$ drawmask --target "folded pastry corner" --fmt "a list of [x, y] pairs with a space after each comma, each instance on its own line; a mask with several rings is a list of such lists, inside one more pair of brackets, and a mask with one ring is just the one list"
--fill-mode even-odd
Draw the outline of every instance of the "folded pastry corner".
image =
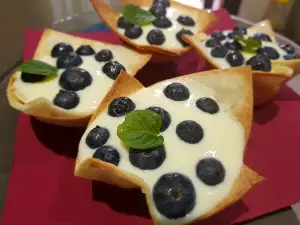
[[[146, 88], [134, 78], [122, 71], [120, 75], [97, 109], [81, 139], [75, 169], [75, 176], [101, 181], [119, 186], [123, 188], [141, 188], [146, 197], [149, 210], [155, 224], [185, 224], [211, 216], [242, 198], [253, 186], [264, 179], [242, 162], [251, 129], [253, 105], [252, 80], [252, 72], [250, 67], [236, 67], [222, 70], [214, 70], [187, 75], [160, 82]], [[154, 148], [152, 143], [157, 143]]]
[[174, 56], [181, 55], [192, 48], [181, 38], [183, 34], [191, 35], [203, 32], [212, 24], [216, 21], [216, 17], [212, 14], [204, 10], [191, 7], [172, 0], [122, 0], [123, 8], [127, 4], [131, 4], [151, 13], [156, 18], [153, 22], [149, 24], [141, 26], [132, 23], [124, 19], [123, 15], [113, 9], [101, 0], [90, 0], [99, 15], [107, 25], [113, 31], [125, 42], [144, 52], [157, 53], [165, 55]]
[[218, 31], [215, 32], [210, 35], [201, 34], [197, 34], [193, 36], [184, 35], [183, 39], [192, 45], [200, 55], [204, 57], [213, 68], [226, 68], [245, 65], [250, 65], [253, 70], [254, 104], [256, 106], [262, 105], [275, 98], [280, 87], [300, 71], [300, 55], [296, 53], [292, 46], [287, 44], [283, 44], [279, 45], [276, 43], [275, 34], [269, 21], [265, 20], [246, 29], [244, 28], [236, 28], [232, 30], [227, 30], [222, 32]]
[[11, 77], [7, 89], [7, 95], [10, 105], [16, 109], [25, 113], [33, 116], [42, 121], [53, 124], [65, 126], [85, 126], [89, 121], [96, 108], [111, 86], [118, 75], [121, 69], [125, 69], [130, 75], [134, 76], [151, 58], [151, 54], [142, 54], [120, 45], [115, 45], [73, 36], [50, 29], [46, 29], [41, 38], [35, 53], [33, 59], [48, 64], [58, 71], [56, 76], [49, 76], [33, 73], [22, 72], [17, 70]]

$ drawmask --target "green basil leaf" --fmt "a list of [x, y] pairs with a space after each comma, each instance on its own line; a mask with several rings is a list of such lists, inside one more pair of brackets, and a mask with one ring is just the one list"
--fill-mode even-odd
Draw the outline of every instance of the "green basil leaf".
[[260, 48], [261, 46], [261, 42], [258, 41], [254, 39], [250, 38], [249, 38], [247, 39], [246, 40], [246, 45], [252, 46], [253, 47]]
[[128, 146], [137, 149], [148, 149], [157, 147], [163, 144], [163, 136], [159, 135], [161, 126], [162, 126], [162, 122], [161, 118], [158, 114], [153, 112], [149, 110], [134, 110], [126, 115], [124, 122], [118, 126], [117, 130], [117, 134], [120, 139]]
[[22, 63], [18, 68], [19, 71], [30, 74], [34, 74], [48, 76], [52, 76], [57, 75], [57, 73], [58, 69], [55, 67], [44, 62], [37, 60], [29, 60], [29, 61]]
[[257, 48], [254, 48], [249, 46], [245, 46], [242, 50], [242, 52], [244, 52], [252, 54], [256, 54]]
[[245, 40], [243, 36], [234, 36], [234, 39], [241, 42], [245, 42], [243, 41]]
[[146, 25], [152, 23], [155, 19], [155, 17], [149, 12], [139, 7], [132, 4], [126, 4], [123, 9], [123, 15], [124, 19], [134, 24], [142, 26], [142, 25]]
[[252, 54], [256, 54], [257, 49], [261, 47], [261, 43], [258, 41], [254, 39], [250, 38], [245, 39], [244, 37], [240, 36], [234, 36], [235, 40], [239, 41], [243, 46], [243, 49], [240, 51]]

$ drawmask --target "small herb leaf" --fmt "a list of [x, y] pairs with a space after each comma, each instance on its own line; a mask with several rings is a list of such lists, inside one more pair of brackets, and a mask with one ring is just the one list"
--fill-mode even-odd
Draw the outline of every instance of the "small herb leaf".
[[243, 42], [245, 40], [243, 36], [234, 36], [235, 40]]
[[245, 46], [242, 50], [244, 52], [252, 54], [256, 54], [257, 48], [249, 46]]
[[252, 38], [245, 39], [243, 36], [234, 36], [235, 40], [239, 41], [243, 46], [243, 49], [240, 51], [244, 52], [254, 54], [256, 53], [257, 49], [261, 47], [261, 42], [258, 41]]
[[258, 41], [254, 39], [250, 38], [249, 38], [245, 40], [246, 44], [247, 45], [253, 47], [253, 48], [257, 48], [261, 47], [261, 43]]
[[18, 68], [19, 71], [30, 74], [42, 75], [46, 76], [50, 76], [57, 75], [57, 73], [58, 69], [55, 67], [44, 62], [37, 60], [29, 60], [29, 61], [22, 63]]
[[161, 118], [158, 114], [153, 112], [149, 110], [134, 110], [126, 115], [124, 122], [118, 126], [117, 130], [117, 134], [120, 139], [128, 146], [137, 149], [148, 149], [157, 147], [163, 144], [164, 139], [163, 136], [159, 135], [161, 126], [162, 126], [162, 122]]
[[149, 12], [139, 7], [132, 4], [126, 4], [124, 8], [123, 9], [123, 15], [124, 19], [132, 23], [140, 26], [149, 24], [155, 20], [155, 17]]

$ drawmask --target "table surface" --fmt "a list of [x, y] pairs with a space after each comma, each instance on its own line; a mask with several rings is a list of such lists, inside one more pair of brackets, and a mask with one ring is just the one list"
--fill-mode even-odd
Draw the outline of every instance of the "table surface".
[[[1, 130], [0, 141], [2, 145], [0, 152], [0, 218], [4, 208], [6, 189], [13, 160], [14, 140], [16, 131], [18, 112], [9, 106], [6, 96], [6, 89], [10, 75], [13, 71], [9, 71], [5, 74], [0, 74], [0, 118]], [[90, 32], [108, 30], [108, 28], [103, 24], [99, 23], [99, 19], [95, 13], [86, 13], [82, 15], [73, 17], [72, 20], [64, 20], [60, 23], [54, 24], [53, 28], [63, 31], [77, 31], [80, 29]], [[288, 208], [263, 217], [243, 224], [252, 225], [265, 225], [269, 224], [276, 225], [300, 225], [300, 223], [294, 211]], [[289, 82], [287, 84], [300, 95], [300, 75]], [[247, 21], [239, 20], [238, 24], [242, 26], [247, 26]], [[279, 37], [280, 41], [286, 42], [286, 40]], [[297, 204], [294, 208], [300, 208]], [[91, 24], [96, 24], [92, 26]]]

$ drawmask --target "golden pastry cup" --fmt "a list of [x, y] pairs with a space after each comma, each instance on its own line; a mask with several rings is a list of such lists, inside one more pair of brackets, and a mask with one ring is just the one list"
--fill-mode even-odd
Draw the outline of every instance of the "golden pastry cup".
[[[232, 114], [243, 126], [245, 133], [244, 138], [245, 142], [244, 153], [251, 129], [252, 122], [253, 102], [252, 77], [252, 72], [249, 66], [245, 67], [238, 67], [221, 70], [214, 70], [186, 75], [180, 78], [193, 79], [215, 90], [217, 94], [214, 97], [220, 102], [229, 106], [228, 109]], [[131, 174], [127, 173], [116, 166], [94, 158], [89, 158], [82, 160], [77, 156], [75, 168], [75, 176], [81, 177], [94, 180], [102, 181], [106, 183], [116, 185], [122, 188], [141, 188], [142, 192], [145, 193], [151, 216], [155, 224], [161, 224], [156, 217], [152, 210], [153, 202], [151, 192], [141, 178]], [[239, 175], [234, 182], [230, 192], [227, 197], [220, 201], [212, 210], [201, 216], [199, 216], [198, 220], [204, 219], [213, 215], [239, 200], [256, 184], [264, 179], [246, 165], [242, 165]], [[119, 97], [130, 96], [145, 87], [134, 78], [122, 71], [116, 81], [99, 106], [92, 118], [88, 126], [89, 127], [96, 117], [107, 109], [112, 100]]]
[[[182, 55], [191, 49], [191, 46], [185, 47], [176, 48], [172, 49], [155, 45], [141, 45], [136, 43], [135, 41], [128, 38], [122, 33], [118, 31], [117, 22], [121, 14], [117, 12], [109, 6], [105, 4], [103, 0], [90, 0], [90, 1], [101, 18], [112, 31], [121, 39], [126, 43], [133, 46], [137, 49], [147, 53], [152, 53], [153, 55], [152, 61], [159, 62], [166, 61], [170, 60], [176, 56]], [[203, 32], [216, 21], [216, 17], [212, 14], [207, 12], [207, 11], [182, 4], [173, 0], [170, 0], [170, 6], [179, 10], [187, 15], [191, 15], [196, 18], [199, 18], [194, 22], [196, 23], [197, 31], [196, 33], [200, 33]], [[120, 0], [123, 6], [129, 3], [139, 6], [144, 7], [150, 8], [152, 4], [153, 0]]]
[[[41, 121], [51, 124], [69, 127], [75, 127], [86, 126], [91, 118], [94, 112], [82, 113], [75, 112], [71, 112], [62, 108], [55, 106], [52, 102], [47, 99], [42, 97], [38, 97], [32, 101], [26, 102], [23, 101], [17, 96], [16, 91], [14, 84], [17, 78], [17, 70], [11, 77], [7, 89], [7, 95], [9, 103], [12, 107], [24, 113], [32, 116], [36, 118]], [[96, 41], [87, 39], [74, 36], [49, 29], [46, 29], [43, 34], [37, 48], [35, 53], [33, 59], [39, 59], [43, 56], [50, 55], [51, 50], [54, 45], [59, 42], [63, 41], [67, 42], [72, 45], [96, 45], [100, 42]], [[130, 69], [133, 76], [150, 60], [151, 56], [150, 54], [144, 54], [128, 49], [125, 50], [128, 51], [128, 57], [135, 57], [136, 62]], [[113, 44], [105, 44], [109, 47]]]
[[[276, 98], [280, 88], [297, 73], [300, 72], [300, 59], [293, 60], [271, 60], [272, 68], [271, 72], [257, 71], [253, 71], [254, 103], [255, 106], [260, 106]], [[220, 66], [213, 60], [211, 56], [198, 47], [198, 43], [206, 40], [207, 36], [204, 33], [191, 36], [184, 35], [183, 39], [194, 47], [199, 54], [205, 58], [209, 65], [213, 68], [220, 68]], [[252, 30], [268, 34], [273, 41], [275, 41], [275, 34], [269, 21], [265, 20], [248, 28], [248, 30]]]

